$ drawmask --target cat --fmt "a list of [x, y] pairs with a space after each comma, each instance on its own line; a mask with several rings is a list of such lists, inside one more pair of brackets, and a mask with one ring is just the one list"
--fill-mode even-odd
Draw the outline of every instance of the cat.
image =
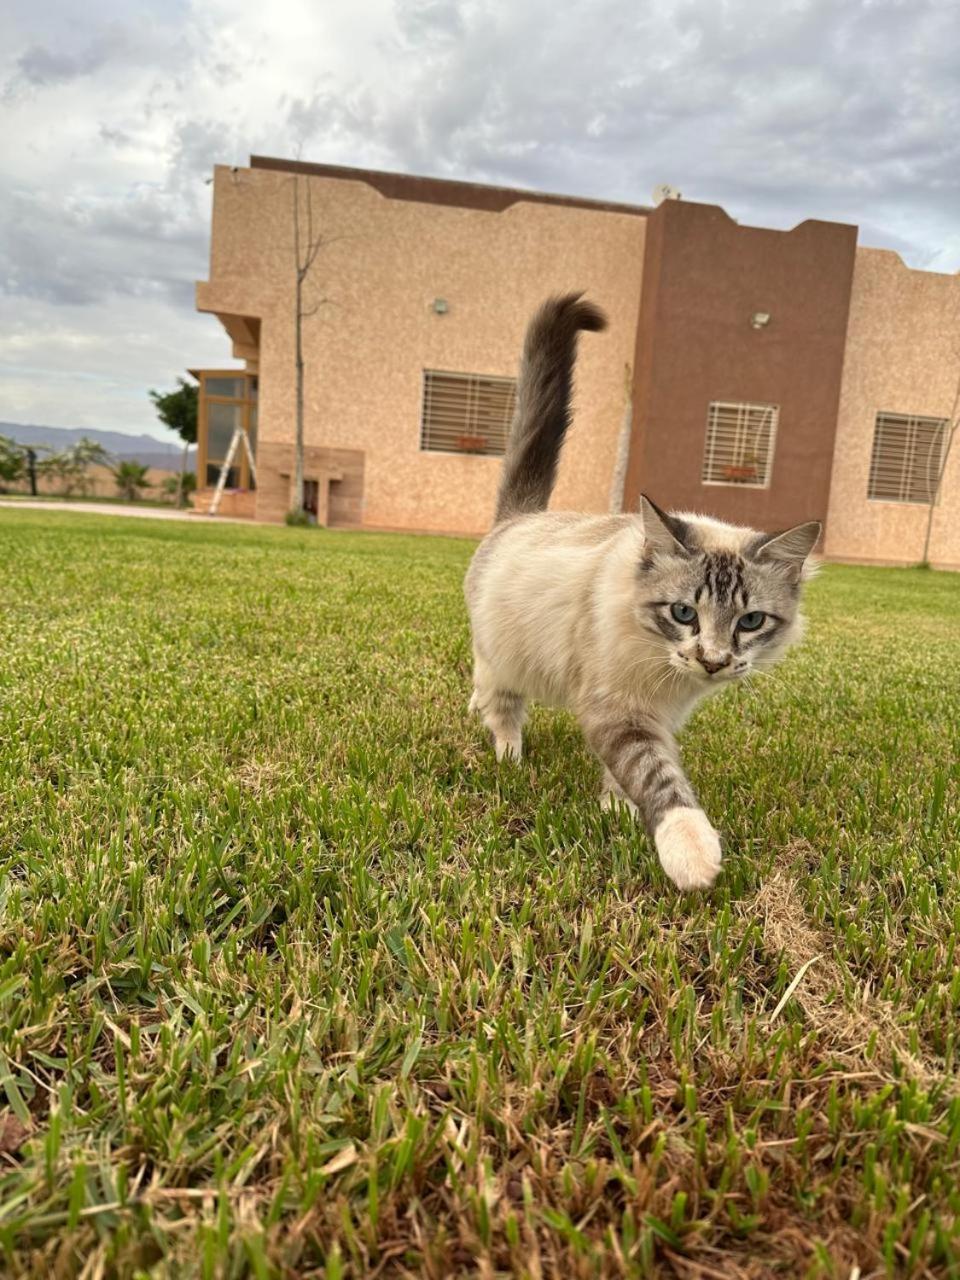
[[683, 771], [674, 735], [698, 702], [751, 673], [770, 668], [802, 632], [799, 604], [802, 583], [813, 572], [808, 558], [820, 536], [821, 524], [813, 520], [779, 533], [762, 533], [696, 514], [670, 514], [642, 495], [638, 514], [592, 515], [547, 511], [562, 444], [571, 419], [570, 398], [579, 331], [603, 331], [607, 319], [600, 309], [576, 293], [547, 299], [531, 320], [525, 338], [513, 418], [497, 496], [494, 525], [473, 556], [464, 582], [475, 656], [471, 706], [492, 733], [497, 759], [520, 759], [526, 704], [530, 699], [570, 709], [578, 718], [587, 742], [604, 766], [601, 803], [623, 803], [642, 818], [666, 874], [680, 890], [710, 888], [721, 870], [721, 843]]

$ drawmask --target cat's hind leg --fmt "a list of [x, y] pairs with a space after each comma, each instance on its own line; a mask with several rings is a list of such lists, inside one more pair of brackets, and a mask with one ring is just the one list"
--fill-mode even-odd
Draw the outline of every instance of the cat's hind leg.
[[471, 712], [477, 712], [492, 735], [497, 761], [502, 760], [506, 756], [519, 760], [522, 750], [522, 731], [526, 713], [525, 701], [522, 695], [505, 688], [496, 679], [494, 673], [486, 662], [478, 656], [475, 660], [474, 679], [474, 688], [469, 707]]

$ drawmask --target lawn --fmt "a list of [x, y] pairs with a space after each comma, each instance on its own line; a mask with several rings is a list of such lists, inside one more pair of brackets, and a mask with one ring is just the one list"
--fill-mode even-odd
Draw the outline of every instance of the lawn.
[[808, 591], [809, 637], [777, 673], [706, 705], [683, 736], [689, 769], [728, 849], [719, 888], [705, 896], [679, 896], [627, 815], [601, 813], [595, 798], [600, 773], [568, 716], [535, 711], [522, 764], [497, 767], [479, 723], [468, 718], [469, 644], [460, 584], [472, 545], [453, 540], [0, 511], [0, 1274], [13, 1277], [563, 1276], [960, 1276], [960, 1040], [958, 754], [960, 703], [960, 577], [932, 572], [828, 567]]

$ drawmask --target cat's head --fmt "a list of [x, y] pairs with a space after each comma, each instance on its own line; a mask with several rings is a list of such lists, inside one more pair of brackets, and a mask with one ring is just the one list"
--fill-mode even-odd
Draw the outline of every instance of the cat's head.
[[779, 533], [765, 534], [695, 515], [667, 514], [646, 497], [641, 498], [644, 540], [638, 575], [640, 623], [644, 630], [661, 640], [668, 665], [707, 685], [732, 680], [772, 666], [800, 633], [799, 601], [802, 583], [813, 572], [807, 560], [821, 533], [821, 524], [813, 520]]

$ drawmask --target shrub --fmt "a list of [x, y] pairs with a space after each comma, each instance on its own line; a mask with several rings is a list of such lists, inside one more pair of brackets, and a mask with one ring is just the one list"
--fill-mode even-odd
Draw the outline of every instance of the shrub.
[[148, 468], [142, 464], [131, 460], [124, 460], [112, 469], [117, 488], [123, 497], [133, 501], [140, 495], [141, 491], [149, 487], [149, 483], [146, 477]]
[[190, 494], [196, 491], [197, 485], [195, 472], [183, 472], [182, 477], [175, 475], [166, 477], [162, 483], [161, 490], [164, 496], [176, 502], [179, 493], [181, 497], [181, 506], [191, 506]]

